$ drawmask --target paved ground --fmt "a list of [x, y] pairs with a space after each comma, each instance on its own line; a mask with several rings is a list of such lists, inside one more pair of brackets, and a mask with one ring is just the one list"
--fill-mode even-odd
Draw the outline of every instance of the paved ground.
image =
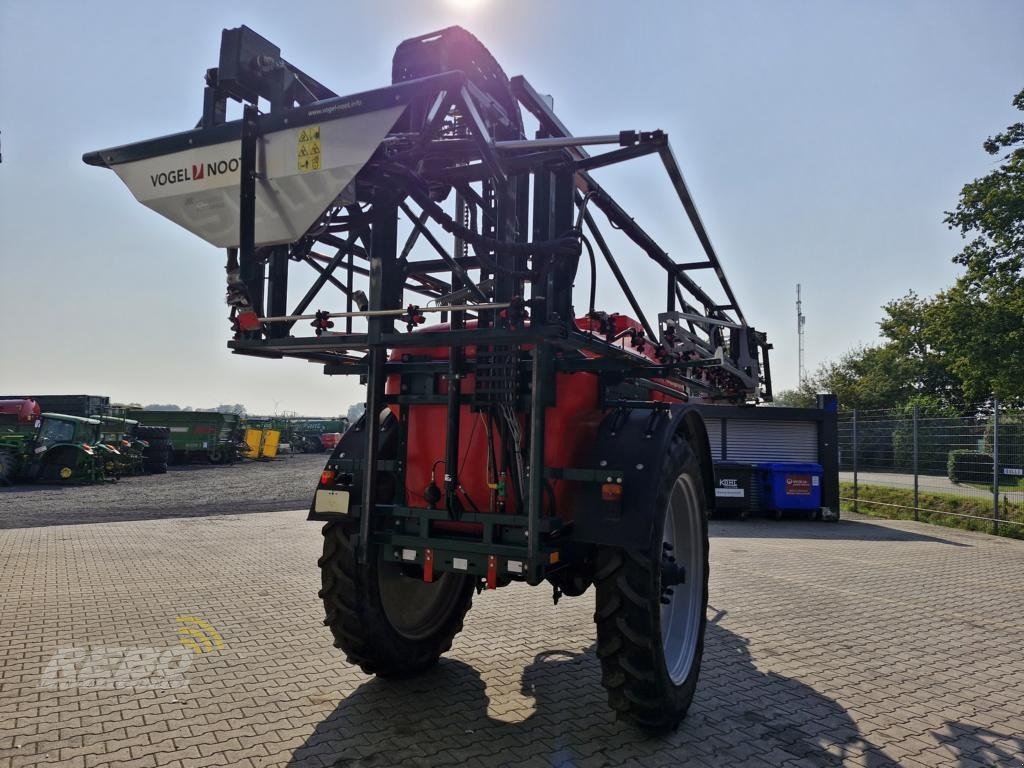
[[[924, 492], [936, 492], [991, 499], [992, 491], [952, 482], [947, 477], [920, 475], [919, 480], [919, 491]], [[914, 489], [914, 474], [870, 472], [858, 472], [858, 482], [862, 484], [908, 489]], [[1002, 488], [1000, 494], [1012, 502], [1024, 502], [1024, 490], [1009, 490]], [[839, 479], [844, 482], [853, 482], [853, 472], [839, 472]]]
[[[332, 650], [316, 598], [319, 531], [299, 511], [0, 530], [0, 767], [53, 763], [65, 766], [448, 766], [787, 765], [1021, 766], [1024, 753], [1024, 542], [903, 522], [848, 520], [838, 523], [723, 521], [713, 523], [711, 611], [704, 668], [695, 704], [679, 732], [665, 739], [648, 739], [610, 718], [598, 680], [589, 595], [552, 606], [546, 589], [518, 587], [479, 596], [455, 647], [433, 672], [413, 681], [385, 682], [365, 677]], [[210, 622], [224, 642], [199, 656], [179, 648], [176, 617], [186, 615]], [[135, 688], [107, 690], [126, 648]], [[145, 647], [174, 661], [173, 670], [141, 662]], [[159, 667], [167, 684], [187, 682], [187, 688], [148, 690]]]

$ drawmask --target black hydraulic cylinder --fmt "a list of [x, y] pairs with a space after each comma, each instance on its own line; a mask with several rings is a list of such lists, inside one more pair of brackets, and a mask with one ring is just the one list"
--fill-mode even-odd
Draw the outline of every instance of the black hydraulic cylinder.
[[[270, 251], [267, 290], [267, 311], [270, 316], [280, 316], [288, 313], [287, 301], [288, 297], [288, 269], [289, 259], [287, 246], [274, 246]], [[268, 329], [268, 337], [272, 338], [288, 336], [290, 325], [278, 323], [271, 325]]]

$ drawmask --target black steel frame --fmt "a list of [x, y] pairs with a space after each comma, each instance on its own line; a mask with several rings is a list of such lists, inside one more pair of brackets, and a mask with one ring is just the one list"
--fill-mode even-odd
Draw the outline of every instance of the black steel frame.
[[[550, 540], [559, 520], [545, 515], [543, 496], [549, 476], [597, 481], [584, 470], [565, 468], [529, 472], [522, 514], [460, 513], [460, 519], [484, 523], [483, 542], [443, 542], [430, 535], [429, 521], [455, 515], [460, 405], [482, 403], [451, 385], [447, 393], [385, 394], [386, 378], [397, 375], [405, 389], [424, 376], [456, 382], [468, 373], [483, 374], [488, 352], [516, 372], [502, 393], [519, 413], [528, 412], [528, 467], [544, 467], [545, 406], [555, 403], [555, 373], [586, 370], [601, 376], [604, 407], [652, 407], [652, 389], [679, 399], [745, 403], [771, 397], [767, 341], [746, 323], [664, 133], [627, 131], [611, 136], [574, 138], [546, 101], [522, 76], [508, 80], [476, 39], [457, 28], [407, 41], [397, 50], [393, 85], [352, 96], [338, 96], [283, 60], [276, 48], [244, 28], [225, 31], [220, 70], [209, 70], [203, 117], [194, 131], [87, 155], [86, 162], [106, 165], [234, 138], [241, 138], [240, 245], [229, 250], [228, 271], [237, 278], [232, 317], [255, 313], [259, 326], [238, 324], [229, 346], [237, 354], [299, 358], [323, 364], [326, 374], [359, 374], [366, 380], [368, 420], [363, 457], [345, 465], [363, 473], [362, 493], [351, 513], [359, 519], [360, 552], [374, 536], [395, 544], [485, 554], [516, 552], [528, 565], [525, 578], [539, 582], [558, 543]], [[405, 105], [403, 116], [355, 180], [355, 198], [330, 207], [300, 240], [262, 248], [254, 240], [259, 137], [282, 128], [395, 104]], [[395, 461], [380, 460], [380, 433], [371, 423], [388, 404], [435, 403], [447, 405], [445, 509], [431, 510], [377, 503], [378, 473], [403, 471], [404, 453]], [[702, 256], [679, 264], [593, 177], [594, 169], [657, 154], [700, 243]], [[573, 284], [582, 255], [590, 259], [583, 271], [593, 282], [599, 253], [643, 329], [616, 334], [614, 318], [588, 304], [593, 329], [579, 330], [574, 319]], [[665, 309], [654, 319], [645, 310], [595, 218], [594, 208], [665, 272]], [[342, 311], [307, 313], [329, 285], [342, 297]], [[310, 267], [316, 275], [300, 301], [289, 308], [288, 286]], [[231, 57], [258, 50], [267, 77], [252, 76]], [[449, 323], [447, 329], [410, 333], [431, 310]], [[245, 101], [242, 121], [224, 121], [228, 98]], [[430, 346], [451, 350], [446, 361], [422, 359], [415, 350]], [[726, 302], [715, 301], [697, 279], [712, 274]], [[520, 106], [540, 125], [534, 139], [525, 136]], [[623, 348], [623, 337], [635, 349], [655, 349], [658, 363]], [[412, 230], [404, 242], [399, 237], [399, 216], [409, 220]], [[407, 303], [406, 295], [421, 295], [431, 306]], [[261, 96], [272, 104], [266, 115], [256, 109]], [[603, 145], [615, 148], [593, 155], [586, 148]], [[388, 360], [394, 349], [409, 351], [402, 359]], [[353, 320], [365, 321], [365, 330], [354, 330]]]

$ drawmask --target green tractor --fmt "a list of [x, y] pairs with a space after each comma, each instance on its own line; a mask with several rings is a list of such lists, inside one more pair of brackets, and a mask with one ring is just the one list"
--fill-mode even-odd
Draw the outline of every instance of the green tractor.
[[19, 480], [64, 484], [75, 483], [101, 482], [108, 479], [104, 467], [121, 455], [117, 450], [100, 444], [100, 421], [96, 419], [49, 413], [44, 413], [31, 425], [8, 426], [0, 429], [0, 482], [9, 483]]

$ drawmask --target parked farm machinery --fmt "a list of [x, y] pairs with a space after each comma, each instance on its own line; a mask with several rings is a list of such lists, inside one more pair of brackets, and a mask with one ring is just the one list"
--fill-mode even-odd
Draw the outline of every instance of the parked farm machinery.
[[[359, 375], [367, 384], [367, 413], [338, 443], [319, 478], [309, 518], [325, 522], [321, 596], [336, 645], [367, 672], [390, 678], [420, 673], [449, 649], [477, 590], [549, 582], [555, 601], [596, 588], [597, 647], [610, 704], [620, 716], [654, 732], [676, 727], [695, 691], [703, 646], [708, 573], [707, 509], [713, 501], [713, 470], [704, 424], [693, 403], [751, 403], [770, 398], [767, 340], [748, 324], [733, 293], [664, 132], [625, 130], [606, 135], [574, 136], [525, 77], [509, 78], [478, 40], [457, 26], [402, 42], [394, 55], [391, 85], [342, 97], [283, 59], [276, 46], [242, 26], [223, 33], [219, 66], [207, 72], [203, 116], [194, 130], [87, 154], [86, 163], [113, 168], [139, 201], [225, 251], [233, 353], [268, 358], [296, 358], [322, 364], [327, 375]], [[594, 178], [600, 169], [649, 156], [658, 159], [699, 243], [698, 256], [679, 262]], [[608, 312], [596, 300], [608, 275], [631, 313]], [[242, 101], [242, 119], [226, 120], [227, 101]]]
[[[185, 463], [200, 461], [215, 464], [230, 464], [237, 460], [244, 445], [240, 433], [240, 418], [237, 414], [214, 411], [188, 411], [141, 409], [127, 409], [127, 416], [139, 422], [141, 430], [150, 435], [149, 440], [155, 438], [166, 443], [164, 471], [168, 462]], [[159, 435], [148, 433], [152, 429], [160, 429]]]
[[171, 454], [170, 428], [165, 426], [143, 425], [138, 420], [120, 416], [107, 415], [98, 417], [102, 423], [101, 432], [103, 443], [119, 449], [122, 459], [116, 464], [119, 475], [140, 474], [147, 472], [153, 474], [162, 474], [167, 472], [167, 467]]
[[277, 416], [273, 417], [248, 416], [245, 423], [246, 430], [274, 430], [279, 432], [281, 445], [287, 445], [290, 453], [323, 453], [326, 449], [321, 439], [324, 434], [341, 434], [349, 427], [348, 418], [332, 418], [334, 419]]
[[100, 442], [100, 421], [96, 419], [41, 412], [34, 400], [26, 398], [19, 400], [0, 400], [0, 483], [8, 484], [18, 481], [31, 481], [47, 483], [80, 483], [101, 482], [114, 476], [105, 469], [121, 459], [119, 451]]

